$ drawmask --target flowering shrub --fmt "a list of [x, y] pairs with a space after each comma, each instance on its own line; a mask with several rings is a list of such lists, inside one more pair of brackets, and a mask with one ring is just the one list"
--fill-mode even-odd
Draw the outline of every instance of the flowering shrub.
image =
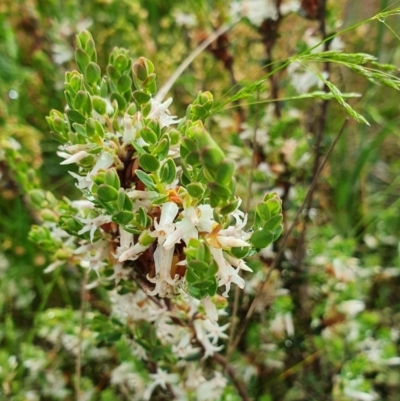
[[398, 79], [395, 22], [400, 10], [392, 6], [367, 19], [378, 0], [367, 2], [308, 0], [244, 0], [231, 2], [90, 0], [83, 2], [5, 2], [0, 9], [0, 309], [0, 398], [13, 401], [210, 400], [232, 401], [385, 400], [396, 400], [400, 382], [398, 213]]
[[[224, 153], [204, 127], [205, 121], [213, 105], [212, 95], [208, 92], [200, 93], [187, 110], [186, 117], [179, 119], [169, 113], [172, 98], [162, 103], [153, 98], [157, 89], [153, 63], [143, 57], [134, 63], [124, 49], [115, 49], [110, 56], [107, 75], [103, 76], [98, 65], [94, 41], [87, 30], [77, 36], [76, 59], [79, 71], [66, 72], [65, 91], [67, 105], [65, 113], [53, 110], [47, 120], [54, 134], [61, 143], [58, 155], [63, 158], [62, 165], [78, 164], [78, 173], [70, 171], [85, 200], [56, 199], [40, 190], [30, 192], [31, 201], [37, 208], [44, 223], [33, 227], [30, 236], [42, 249], [54, 252], [54, 262], [47, 268], [48, 272], [64, 264], [77, 265], [87, 269], [90, 279], [89, 288], [109, 282], [114, 284], [111, 291], [112, 315], [134, 332], [142, 321], [152, 323], [143, 334], [134, 336], [136, 351], [145, 359], [152, 345], [146, 344], [149, 329], [160, 346], [171, 347], [176, 358], [184, 360], [195, 357], [204, 359], [223, 349], [218, 340], [227, 338], [225, 331], [229, 324], [218, 326], [218, 316], [225, 314], [226, 302], [232, 283], [243, 289], [246, 281], [239, 275], [242, 270], [251, 271], [243, 259], [268, 246], [280, 236], [282, 229], [281, 201], [275, 193], [267, 194], [257, 205], [253, 227], [247, 227], [247, 215], [239, 209], [241, 201], [235, 194], [235, 164]], [[147, 400], [158, 385], [165, 389], [168, 383], [174, 393], [187, 391], [191, 388], [178, 387], [178, 375], [159, 369], [151, 376], [154, 380], [142, 395]], [[180, 364], [181, 374], [188, 369], [184, 362]], [[224, 388], [225, 384], [220, 379], [215, 386]]]

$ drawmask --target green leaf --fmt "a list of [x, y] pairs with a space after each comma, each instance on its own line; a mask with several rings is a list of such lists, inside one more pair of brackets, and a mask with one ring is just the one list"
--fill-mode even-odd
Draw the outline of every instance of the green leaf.
[[232, 247], [230, 251], [231, 254], [235, 257], [239, 259], [244, 259], [249, 253], [251, 248], [249, 247]]
[[136, 170], [135, 173], [136, 175], [139, 179], [148, 189], [152, 190], [156, 190], [156, 187], [153, 181], [149, 175], [144, 172], [140, 170]]
[[156, 155], [159, 160], [163, 160], [166, 156], [167, 157], [169, 149], [169, 140], [167, 135], [164, 135], [162, 139], [161, 139], [159, 143], [155, 148], [151, 148], [153, 153]]
[[132, 95], [135, 101], [138, 105], [144, 105], [150, 101], [151, 97], [151, 96], [143, 92], [144, 91], [137, 90], [132, 93]]
[[117, 203], [118, 207], [119, 210], [123, 210], [132, 211], [133, 207], [133, 205], [132, 201], [126, 193], [124, 189], [125, 188], [119, 188], [118, 195]]
[[215, 182], [210, 182], [212, 183], [207, 184], [207, 186], [211, 192], [219, 198], [226, 199], [230, 198], [232, 195], [231, 190], [226, 187]]
[[86, 91], [80, 90], [79, 90], [76, 95], [74, 99], [74, 108], [78, 110], [82, 108], [87, 101], [88, 95]]
[[110, 168], [112, 169], [108, 169], [105, 173], [104, 179], [104, 183], [110, 186], [111, 186], [117, 190], [119, 190], [120, 186], [120, 180], [115, 168]]
[[262, 220], [267, 221], [271, 218], [271, 213], [269, 208], [267, 204], [263, 202], [259, 202], [256, 207], [256, 213], [260, 216]]
[[183, 137], [181, 141], [180, 148], [180, 153], [182, 158], [185, 158], [190, 152], [198, 150], [197, 149], [197, 147], [194, 141], [191, 139], [187, 137]]
[[105, 100], [102, 98], [98, 96], [92, 96], [92, 104], [95, 111], [102, 116], [106, 114], [107, 109], [107, 105]]
[[112, 216], [112, 221], [118, 224], [122, 224], [124, 225], [129, 223], [133, 220], [134, 216], [134, 215], [132, 212], [124, 210], [125, 211], [120, 211], [116, 213]]
[[97, 134], [100, 138], [104, 138], [105, 134], [103, 126], [102, 126], [98, 120], [94, 120], [95, 128], [95, 130]]
[[113, 187], [109, 185], [103, 184], [101, 184], [97, 189], [97, 195], [102, 201], [107, 202], [113, 201], [117, 199], [118, 197], [118, 190]]
[[81, 73], [84, 73], [86, 68], [90, 61], [90, 57], [89, 56], [83, 49], [79, 48], [77, 48], [75, 52], [75, 60], [76, 58], [78, 68]]
[[199, 278], [200, 277], [206, 277], [208, 276], [209, 264], [204, 261], [200, 260], [192, 260], [187, 262], [187, 269], [189, 270], [193, 270]]
[[75, 122], [80, 124], [84, 124], [86, 120], [86, 119], [82, 114], [77, 111], [73, 109], [70, 109], [66, 111], [66, 113], [68, 118], [71, 123]]
[[171, 145], [175, 145], [178, 144], [181, 138], [180, 132], [179, 131], [175, 129], [171, 129], [168, 133], [170, 140]]
[[156, 74], [152, 73], [142, 82], [143, 89], [152, 94], [156, 93], [157, 89], [156, 78]]
[[147, 70], [144, 64], [145, 63], [141, 63], [140, 60], [134, 64], [133, 67], [133, 72], [136, 77], [141, 81], [144, 81], [147, 77], [148, 75]]
[[160, 170], [160, 179], [163, 183], [167, 184], [171, 184], [176, 178], [176, 167], [174, 162], [170, 157], [162, 166]]
[[86, 67], [84, 75], [87, 82], [91, 85], [97, 84], [100, 81], [101, 77], [101, 72], [100, 68], [96, 63], [90, 62]]
[[86, 137], [86, 130], [84, 126], [80, 124], [76, 123], [73, 123], [72, 125], [75, 131], [80, 135], [84, 137]]
[[157, 171], [160, 167], [160, 163], [156, 157], [152, 155], [145, 153], [139, 157], [139, 164], [143, 169], [144, 170], [149, 172], [153, 172]]
[[224, 155], [221, 149], [216, 147], [205, 146], [201, 151], [201, 156], [203, 161], [206, 166], [211, 168], [212, 169], [217, 169], [224, 159]]
[[88, 118], [86, 121], [85, 127], [86, 133], [88, 137], [91, 137], [96, 133], [95, 128], [95, 124], [93, 118]]
[[283, 220], [283, 216], [281, 215], [276, 215], [270, 219], [265, 223], [264, 228], [269, 230], [273, 232], [281, 225]]
[[251, 244], [256, 248], [257, 248], [261, 249], [266, 247], [272, 243], [274, 239], [274, 235], [270, 230], [265, 229], [261, 230], [260, 230], [253, 233], [250, 239]]
[[121, 54], [117, 56], [113, 64], [118, 71], [122, 72], [126, 70], [128, 68], [129, 64], [129, 59], [124, 55]]
[[124, 111], [127, 106], [127, 102], [126, 101], [119, 93], [115, 92], [113, 92], [110, 97], [110, 99], [113, 103], [114, 99], [117, 103], [119, 111]]
[[204, 187], [202, 184], [195, 182], [191, 183], [186, 186], [186, 189], [190, 196], [194, 197], [195, 198], [200, 199], [203, 195], [205, 191]]
[[117, 82], [121, 75], [120, 73], [113, 65], [109, 64], [107, 67], [107, 74], [111, 79], [112, 81]]
[[223, 215], [227, 215], [235, 211], [238, 207], [239, 203], [239, 199], [236, 199], [221, 208], [219, 212]]
[[265, 203], [269, 210], [271, 216], [282, 213], [281, 212], [281, 202], [277, 198], [274, 198], [267, 200]]
[[124, 93], [131, 90], [132, 82], [131, 78], [128, 75], [124, 74], [119, 79], [117, 83], [117, 88], [120, 93]]
[[144, 141], [150, 144], [156, 144], [158, 139], [157, 135], [156, 134], [152, 129], [146, 126], [140, 130], [140, 135]]
[[232, 179], [233, 175], [235, 171], [235, 164], [233, 160], [229, 159], [225, 159], [220, 165], [217, 170], [216, 180], [219, 184], [224, 185], [228, 185]]
[[198, 166], [202, 164], [200, 159], [200, 155], [199, 151], [195, 150], [196, 151], [191, 151], [190, 153], [186, 155], [185, 159], [186, 163], [192, 166]]

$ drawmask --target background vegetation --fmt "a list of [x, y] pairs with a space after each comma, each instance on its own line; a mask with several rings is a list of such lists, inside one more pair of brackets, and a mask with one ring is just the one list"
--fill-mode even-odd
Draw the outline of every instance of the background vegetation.
[[[255, 272], [246, 274], [246, 288], [229, 297], [230, 340], [225, 342], [225, 367], [219, 368], [230, 382], [218, 399], [233, 400], [244, 399], [238, 388], [245, 388], [248, 399], [267, 401], [334, 400], [397, 400], [400, 389], [400, 339], [399, 154], [399, 94], [396, 81], [391, 85], [374, 75], [369, 77], [337, 58], [308, 57], [284, 67], [286, 60], [324, 41], [318, 51], [341, 50], [345, 53], [369, 53], [381, 63], [399, 66], [399, 15], [384, 16], [359, 23], [396, 4], [387, 0], [361, 2], [306, 0], [301, 2], [277, 1], [294, 9], [258, 24], [246, 12], [246, 2], [239, 3], [240, 20], [197, 56], [171, 88], [172, 114], [182, 115], [199, 91], [210, 90], [218, 102], [207, 128], [238, 166], [238, 193], [243, 199], [242, 209], [251, 213], [262, 192], [277, 191], [283, 201], [285, 233], [277, 244], [248, 261]], [[63, 267], [48, 274], [43, 271], [54, 259], [28, 240], [29, 227], [39, 219], [26, 197], [30, 189], [42, 187], [60, 197], [67, 195], [72, 199], [80, 196], [56, 153], [58, 144], [50, 134], [45, 117], [51, 109], [64, 109], [63, 81], [65, 72], [74, 68], [75, 35], [82, 29], [89, 29], [96, 42], [100, 67], [104, 70], [114, 46], [127, 48], [133, 60], [143, 55], [155, 63], [160, 88], [194, 49], [214, 31], [230, 21], [235, 4], [221, 1], [68, 0], [64, 1], [40, 0], [17, 1], [3, 0], [0, 6], [0, 218], [0, 398], [6, 400], [73, 400], [76, 357], [72, 347], [79, 334], [82, 271]], [[133, 372], [147, 376], [145, 363], [131, 353], [124, 338], [101, 338], [98, 317], [108, 313], [109, 303], [106, 289], [98, 288], [88, 291], [81, 384], [83, 400], [137, 400], [137, 386], [128, 376]], [[369, 122], [369, 126], [351, 119], [337, 138], [348, 113], [334, 100], [323, 100], [321, 93], [330, 89], [314, 73], [334, 83], [344, 93], [359, 93], [363, 96], [346, 101]], [[171, 399], [159, 389], [151, 399]], [[363, 66], [375, 74], [378, 69], [371, 61]], [[234, 98], [235, 92], [248, 95]]]

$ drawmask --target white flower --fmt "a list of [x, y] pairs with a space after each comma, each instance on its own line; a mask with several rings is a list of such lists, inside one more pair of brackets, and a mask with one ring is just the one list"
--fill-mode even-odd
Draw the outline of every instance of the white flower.
[[239, 286], [239, 288], [243, 289], [245, 285], [245, 281], [239, 275], [240, 268], [234, 269], [227, 261], [224, 257], [222, 249], [219, 249], [211, 247], [210, 248], [211, 253], [218, 266], [218, 271], [217, 275], [219, 278], [219, 286], [225, 285], [226, 289], [222, 296], [227, 297], [230, 290], [231, 283], [234, 283]]
[[304, 94], [308, 92], [314, 86], [320, 83], [318, 76], [308, 69], [305, 69], [300, 63], [296, 62], [292, 62], [289, 66], [287, 70], [290, 77], [291, 82], [293, 86], [299, 94]]
[[174, 384], [178, 383], [179, 379], [179, 378], [178, 374], [170, 374], [163, 370], [159, 368], [157, 368], [157, 373], [154, 374], [150, 374], [150, 376], [153, 380], [153, 381], [146, 389], [143, 395], [143, 399], [146, 400], [150, 400], [151, 395], [154, 390], [157, 386], [161, 386], [162, 389], [166, 390], [167, 388], [167, 384]]
[[291, 0], [287, 2], [285, 2], [280, 5], [280, 12], [282, 16], [284, 16], [292, 12], [297, 12], [300, 8], [300, 2], [296, 0]]
[[173, 15], [176, 23], [178, 24], [176, 25], [184, 26], [190, 28], [194, 27], [196, 23], [196, 19], [194, 15], [193, 14], [185, 13], [181, 11], [176, 11]]
[[197, 389], [197, 396], [196, 401], [216, 401], [221, 399], [223, 389], [226, 387], [227, 381], [225, 377], [219, 372], [215, 372], [214, 378], [205, 382], [202, 382]]
[[164, 249], [171, 249], [175, 244], [180, 242], [182, 238], [186, 245], [192, 237], [193, 238], [198, 239], [198, 232], [204, 232], [209, 233], [215, 223], [213, 219], [213, 209], [208, 205], [201, 205], [196, 208], [190, 206], [181, 213], [183, 219], [175, 224], [177, 229], [173, 233], [169, 235], [164, 244]]
[[47, 267], [46, 268], [43, 272], [45, 273], [49, 273], [54, 271], [55, 270], [60, 266], [66, 263], [65, 262], [65, 261], [56, 260], [56, 261], [52, 263]]
[[179, 277], [171, 277], [171, 269], [174, 253], [174, 242], [168, 249], [165, 245], [167, 237], [168, 239], [175, 230], [175, 225], [173, 222], [179, 210], [178, 206], [173, 202], [166, 202], [162, 207], [159, 224], [156, 219], [154, 223], [155, 229], [151, 234], [151, 235], [158, 238], [158, 243], [155, 253], [154, 251], [155, 273], [155, 278], [147, 277], [149, 281], [155, 284], [155, 287], [153, 291], [149, 291], [148, 294], [153, 295], [157, 294], [163, 297], [167, 295], [169, 291], [169, 285], [175, 285]]
[[345, 388], [344, 391], [344, 395], [355, 401], [373, 401], [377, 400], [377, 395], [372, 393], [367, 393], [363, 391], [356, 390], [349, 388]]
[[168, 108], [172, 102], [172, 98], [168, 98], [165, 102], [161, 103], [154, 99], [150, 99], [151, 105], [151, 110], [148, 116], [149, 119], [155, 120], [155, 119], [159, 120], [160, 126], [162, 128], [168, 126], [172, 124], [176, 124], [180, 122], [180, 118], [177, 121], [176, 116], [170, 116]]
[[201, 383], [206, 382], [206, 380], [204, 376], [203, 377], [203, 372], [201, 368], [197, 368], [192, 364], [190, 364], [187, 369], [187, 379], [185, 383], [185, 386], [190, 389], [197, 389]]
[[197, 339], [201, 343], [203, 347], [205, 352], [203, 358], [201, 359], [206, 359], [210, 356], [211, 356], [216, 352], [218, 352], [223, 349], [223, 346], [217, 346], [211, 342], [208, 336], [208, 332], [204, 323], [209, 320], [196, 319], [193, 324], [195, 329]]
[[341, 303], [339, 307], [341, 311], [352, 317], [363, 311], [365, 308], [365, 304], [363, 301], [357, 300], [349, 300]]
[[108, 280], [115, 279], [116, 286], [122, 278], [122, 280], [127, 280], [129, 277], [129, 273], [130, 275], [131, 271], [132, 270], [123, 268], [123, 264], [119, 263], [115, 263], [113, 267], [114, 267], [114, 273], [112, 276], [108, 277]]
[[145, 245], [143, 245], [138, 242], [135, 244], [130, 248], [121, 254], [118, 259], [119, 262], [123, 262], [127, 260], [136, 260], [143, 252], [149, 248], [151, 244]]
[[78, 220], [85, 224], [84, 227], [77, 233], [80, 235], [90, 231], [90, 238], [91, 242], [93, 242], [94, 236], [95, 231], [102, 225], [105, 224], [110, 223], [112, 220], [111, 216], [101, 215], [98, 216], [94, 218], [82, 218], [78, 217]]
[[84, 176], [80, 176], [80, 175], [70, 171], [68, 173], [78, 181], [76, 185], [78, 189], [92, 188], [90, 187], [94, 184], [89, 176], [90, 175]]
[[140, 120], [140, 113], [135, 114], [134, 118], [125, 113], [123, 120], [124, 124], [124, 131], [122, 139], [124, 144], [128, 144], [133, 140], [136, 138], [136, 132], [142, 128], [142, 124]]
[[71, 206], [79, 210], [86, 209], [94, 209], [95, 205], [91, 202], [87, 200], [76, 200], [71, 202]]
[[83, 150], [71, 155], [67, 153], [63, 152], [57, 152], [57, 155], [66, 159], [59, 164], [61, 165], [66, 165], [76, 163], [83, 159], [84, 158], [90, 154]]
[[108, 258], [110, 245], [108, 241], [104, 240], [100, 240], [93, 243], [88, 243], [79, 247], [80, 248], [75, 249], [74, 254], [83, 255], [81, 258], [81, 266], [88, 269], [90, 271], [94, 270], [99, 277], [99, 270], [107, 264], [104, 261]]
[[120, 259], [118, 258], [131, 247], [133, 243], [133, 234], [132, 234], [125, 230], [120, 226], [119, 225], [120, 239], [120, 243], [118, 248], [117, 246], [116, 252], [114, 255], [116, 259]]
[[180, 358], [187, 358], [187, 357], [196, 353], [200, 351], [200, 349], [198, 348], [193, 348], [191, 344], [191, 335], [189, 332], [185, 332], [184, 334], [177, 343], [172, 346], [172, 350], [173, 354]]
[[251, 23], [256, 26], [261, 26], [262, 22], [267, 19], [277, 20], [279, 15], [278, 10], [276, 6], [275, 0], [243, 0], [242, 3], [241, 12], [243, 16], [248, 18]]
[[111, 372], [111, 385], [120, 385], [129, 389], [134, 392], [137, 398], [142, 398], [145, 388], [143, 380], [140, 375], [135, 372], [135, 368], [128, 362], [124, 362], [116, 368]]
[[78, 180], [77, 188], [81, 189], [90, 188], [93, 186], [92, 176], [96, 174], [101, 169], [107, 170], [114, 163], [114, 159], [112, 155], [108, 152], [104, 151], [99, 158], [93, 168], [87, 176], [81, 176], [72, 172], [68, 173]]
[[217, 343], [220, 338], [223, 339], [228, 339], [228, 335], [223, 332], [229, 327], [230, 323], [228, 323], [222, 326], [220, 326], [215, 322], [212, 321], [208, 319], [207, 319], [203, 321], [203, 326], [205, 330], [206, 330], [208, 334], [208, 338], [211, 340], [212, 344], [217, 344]]
[[211, 297], [207, 296], [206, 298], [202, 299], [202, 304], [207, 315], [207, 316], [210, 320], [210, 321], [214, 322], [218, 321], [218, 312], [216, 307], [214, 303], [212, 302]]

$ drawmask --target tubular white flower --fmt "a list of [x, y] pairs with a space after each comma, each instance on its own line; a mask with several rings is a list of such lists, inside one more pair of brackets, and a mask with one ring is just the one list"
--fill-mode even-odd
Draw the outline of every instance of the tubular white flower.
[[80, 189], [90, 188], [93, 184], [93, 183], [90, 177], [88, 176], [80, 176], [80, 175], [70, 171], [68, 173], [78, 181], [76, 184], [76, 186]]
[[192, 237], [198, 239], [198, 232], [205, 232], [209, 233], [212, 229], [212, 226], [216, 223], [212, 220], [213, 214], [212, 216], [213, 210], [209, 205], [201, 205], [197, 208], [189, 207], [182, 212], [183, 219], [175, 224], [177, 229], [170, 235], [169, 235], [164, 244], [164, 248], [171, 249], [175, 244], [180, 242], [182, 238], [186, 245]]
[[214, 303], [212, 302], [211, 297], [208, 296], [208, 297], [202, 299], [202, 304], [206, 313], [208, 318], [213, 322], [217, 322], [218, 320], [218, 312], [216, 307]]
[[102, 225], [108, 223], [110, 223], [112, 220], [111, 216], [101, 215], [98, 216], [94, 218], [82, 218], [78, 217], [79, 221], [80, 221], [86, 225], [77, 233], [80, 235], [90, 231], [90, 238], [91, 242], [93, 242], [94, 236], [95, 231]]
[[80, 151], [76, 153], [71, 155], [68, 154], [63, 152], [57, 152], [57, 153], [60, 157], [64, 157], [67, 156], [65, 160], [60, 163], [60, 165], [66, 165], [76, 163], [83, 159], [84, 158], [90, 154], [85, 151]]
[[176, 119], [176, 116], [170, 116], [168, 108], [172, 102], [172, 98], [168, 98], [165, 102], [161, 103], [154, 99], [150, 99], [151, 105], [151, 110], [148, 117], [153, 120], [158, 119], [160, 124], [160, 127], [163, 128], [170, 125], [179, 123], [182, 119]]
[[135, 139], [136, 131], [136, 130], [133, 126], [132, 119], [129, 115], [125, 113], [124, 116], [123, 120], [124, 124], [123, 143], [126, 144], [130, 143], [131, 141]]
[[108, 151], [103, 151], [89, 175], [91, 176], [97, 174], [97, 172], [101, 169], [107, 170], [110, 166], [111, 167], [114, 162], [113, 154], [112, 156]]
[[222, 296], [227, 297], [230, 290], [231, 283], [235, 283], [239, 288], [243, 289], [245, 285], [244, 279], [240, 277], [238, 273], [240, 269], [238, 267], [236, 270], [228, 263], [224, 257], [222, 249], [218, 249], [216, 248], [210, 247], [210, 250], [213, 257], [217, 264], [219, 269], [217, 275], [219, 278], [219, 286], [225, 285], [226, 289]]
[[178, 383], [179, 379], [179, 375], [177, 374], [170, 374], [163, 370], [159, 368], [157, 368], [157, 372], [154, 374], [150, 374], [150, 376], [153, 380], [153, 381], [146, 389], [143, 395], [143, 399], [145, 400], [149, 400], [151, 396], [152, 393], [157, 386], [161, 386], [165, 391], [166, 389], [166, 385], [169, 384], [174, 384]]
[[211, 356], [216, 352], [218, 352], [223, 349], [223, 346], [216, 346], [210, 342], [209, 338], [208, 337], [207, 332], [204, 326], [205, 321], [200, 319], [196, 319], [193, 324], [195, 329], [197, 339], [201, 343], [203, 347], [205, 352], [203, 358], [201, 359], [206, 359], [210, 356]]
[[123, 262], [127, 260], [135, 260], [146, 250], [150, 247], [150, 244], [146, 245], [141, 245], [138, 241], [137, 243], [127, 250], [121, 254], [119, 258], [118, 259], [119, 262]]
[[217, 238], [218, 242], [220, 243], [223, 248], [240, 247], [247, 247], [251, 246], [249, 243], [241, 239], [233, 237], [234, 236], [226, 236], [218, 235]]

